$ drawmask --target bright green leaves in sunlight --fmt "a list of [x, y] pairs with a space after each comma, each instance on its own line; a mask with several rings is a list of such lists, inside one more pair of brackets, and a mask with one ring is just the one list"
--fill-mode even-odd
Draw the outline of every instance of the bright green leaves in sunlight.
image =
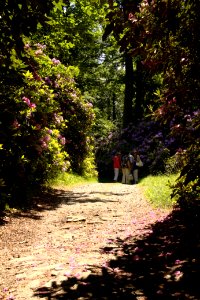
[[66, 5], [66, 2], [64, 2], [61, 0], [56, 0], [54, 1], [53, 2], [53, 3], [55, 11], [58, 10], [62, 12], [63, 11], [63, 7], [67, 6]]
[[[11, 191], [11, 200], [23, 190], [24, 196], [31, 186], [37, 186], [54, 177], [61, 172], [72, 170], [80, 174], [90, 173], [94, 177], [95, 171], [92, 150], [92, 141], [89, 133], [94, 120], [93, 106], [86, 102], [81, 95], [80, 91], [76, 88], [73, 76], [78, 74], [78, 67], [66, 67], [56, 57], [50, 58], [45, 52], [46, 46], [39, 43], [33, 45], [31, 42], [26, 42], [24, 56], [27, 62], [27, 70], [22, 70], [19, 59], [18, 69], [15, 65], [15, 80], [9, 86], [9, 91], [6, 87], [6, 77], [4, 80], [5, 89], [3, 91], [7, 101], [0, 103], [1, 107], [0, 117], [1, 116], [0, 130], [5, 133], [1, 138], [0, 142], [2, 146], [1, 155], [0, 176]], [[86, 164], [84, 160], [91, 162]]]

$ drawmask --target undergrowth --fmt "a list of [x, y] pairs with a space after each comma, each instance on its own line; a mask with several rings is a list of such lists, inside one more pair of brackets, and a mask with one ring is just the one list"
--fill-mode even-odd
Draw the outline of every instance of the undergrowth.
[[174, 174], [169, 175], [165, 175], [161, 174], [162, 175], [150, 175], [145, 178], [142, 179], [140, 184], [144, 189], [144, 193], [146, 197], [150, 202], [153, 206], [161, 208], [172, 208], [175, 203], [176, 203], [176, 199], [172, 198], [171, 197], [172, 190], [171, 185], [173, 185], [177, 179], [178, 175]]
[[52, 180], [47, 183], [48, 186], [54, 188], [61, 188], [72, 187], [72, 186], [81, 184], [86, 183], [93, 182], [97, 182], [97, 178], [93, 177], [92, 178], [84, 177], [74, 173], [61, 173], [63, 174], [59, 174], [56, 179]]

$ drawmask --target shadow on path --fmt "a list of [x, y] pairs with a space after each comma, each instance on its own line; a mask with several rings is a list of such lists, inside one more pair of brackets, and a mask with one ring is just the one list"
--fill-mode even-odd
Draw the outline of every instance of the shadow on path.
[[80, 280], [76, 278], [69, 278], [64, 281], [57, 287], [56, 279], [51, 288], [42, 288], [35, 291], [35, 296], [51, 300], [56, 299], [66, 299], [70, 300], [77, 299], [90, 299], [94, 300], [99, 299], [126, 299], [149, 300], [164, 299], [168, 300], [172, 299], [179, 300], [200, 300], [200, 286], [199, 282], [200, 274], [200, 246], [199, 223], [200, 210], [198, 206], [194, 212], [184, 211], [177, 208], [162, 222], [158, 222], [151, 227], [152, 231], [149, 235], [143, 236], [138, 240], [131, 236], [125, 240], [118, 240], [112, 241], [118, 246], [112, 247], [113, 243], [107, 245], [102, 251], [112, 251], [116, 258], [110, 261], [100, 269], [96, 268], [85, 280]]
[[[83, 191], [76, 192], [72, 190], [68, 191], [57, 189], [53, 189], [48, 191], [40, 193], [32, 199], [32, 206], [24, 210], [14, 210], [10, 213], [5, 213], [0, 216], [0, 226], [7, 224], [5, 216], [10, 216], [14, 218], [21, 218], [19, 217], [34, 219], [39, 219], [43, 218], [37, 213], [44, 211], [51, 210], [55, 210], [63, 204], [72, 205], [79, 203], [95, 203], [118, 202], [108, 198], [114, 196], [123, 196], [127, 193], [107, 192], [103, 192], [100, 190], [95, 192], [87, 193], [81, 192]], [[102, 198], [103, 194], [106, 197]]]

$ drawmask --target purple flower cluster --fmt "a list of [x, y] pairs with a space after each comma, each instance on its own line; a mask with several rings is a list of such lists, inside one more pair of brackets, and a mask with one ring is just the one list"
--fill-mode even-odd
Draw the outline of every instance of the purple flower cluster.
[[157, 173], [165, 171], [165, 160], [175, 153], [179, 145], [174, 137], [170, 135], [170, 128], [163, 128], [158, 122], [146, 120], [143, 120], [135, 126], [131, 124], [120, 132], [116, 134], [116, 132], [111, 133], [107, 139], [101, 141], [98, 146], [97, 155], [97, 163], [100, 162], [108, 165], [110, 160], [112, 156], [113, 149], [117, 149], [121, 151], [130, 151], [134, 148], [137, 148], [140, 154], [140, 156], [144, 164], [143, 170], [147, 173]]

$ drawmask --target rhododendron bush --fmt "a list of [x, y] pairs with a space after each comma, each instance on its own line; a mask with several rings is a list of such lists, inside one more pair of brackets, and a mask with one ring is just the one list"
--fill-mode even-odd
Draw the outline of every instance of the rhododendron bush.
[[99, 144], [97, 151], [97, 162], [99, 166], [101, 166], [103, 174], [107, 172], [106, 168], [112, 164], [111, 157], [116, 150], [123, 152], [131, 151], [135, 148], [139, 149], [140, 156], [144, 164], [140, 171], [140, 175], [155, 174], [161, 173], [166, 171], [166, 163], [171, 154], [175, 154], [177, 144], [174, 138], [170, 137], [169, 130], [166, 132], [159, 123], [148, 118], [139, 121], [137, 126], [131, 124], [126, 128], [123, 129], [118, 132], [114, 132], [109, 135], [108, 139], [102, 140]]
[[[94, 114], [92, 105], [84, 100], [76, 86], [73, 77], [77, 74], [78, 70], [73, 67], [66, 67], [57, 59], [48, 57], [45, 53], [45, 46], [39, 44], [35, 45], [25, 44], [25, 50], [23, 61], [17, 58], [13, 51], [13, 65], [9, 72], [2, 82], [4, 99], [1, 103], [1, 119], [0, 128], [1, 132], [0, 149], [1, 160], [0, 169], [0, 178], [12, 200], [20, 198], [25, 201], [26, 197], [26, 191], [36, 185], [40, 185], [50, 178], [55, 177], [59, 172], [72, 170], [82, 175], [94, 175], [95, 173], [92, 151], [92, 141], [90, 137], [90, 132], [94, 118]], [[7, 79], [12, 77], [12, 82]]]
[[[200, 181], [198, 168], [200, 156], [199, 137], [199, 109], [200, 81], [199, 74], [200, 60], [199, 17], [200, 1], [152, 1], [142, 0], [137, 3], [133, 1], [120, 1], [118, 6], [109, 1], [110, 10], [107, 16], [108, 24], [104, 35], [108, 35], [113, 32], [118, 41], [121, 51], [130, 55], [133, 60], [140, 61], [143, 70], [149, 79], [155, 78], [159, 79], [157, 87], [149, 97], [150, 101], [145, 102], [146, 98], [140, 99], [140, 105], [144, 105], [145, 109], [144, 117], [151, 114], [151, 120], [157, 124], [157, 134], [153, 127], [149, 132], [142, 129], [138, 119], [138, 125], [134, 128], [125, 128], [124, 143], [130, 147], [138, 145], [142, 152], [146, 153], [145, 157], [149, 173], [163, 171], [167, 163], [167, 170], [175, 171], [179, 169], [180, 175], [174, 187], [173, 192], [181, 204], [193, 205], [199, 202], [199, 187]], [[155, 88], [152, 84], [148, 92]], [[142, 89], [146, 84], [138, 86]], [[115, 148], [118, 143], [114, 143]]]

